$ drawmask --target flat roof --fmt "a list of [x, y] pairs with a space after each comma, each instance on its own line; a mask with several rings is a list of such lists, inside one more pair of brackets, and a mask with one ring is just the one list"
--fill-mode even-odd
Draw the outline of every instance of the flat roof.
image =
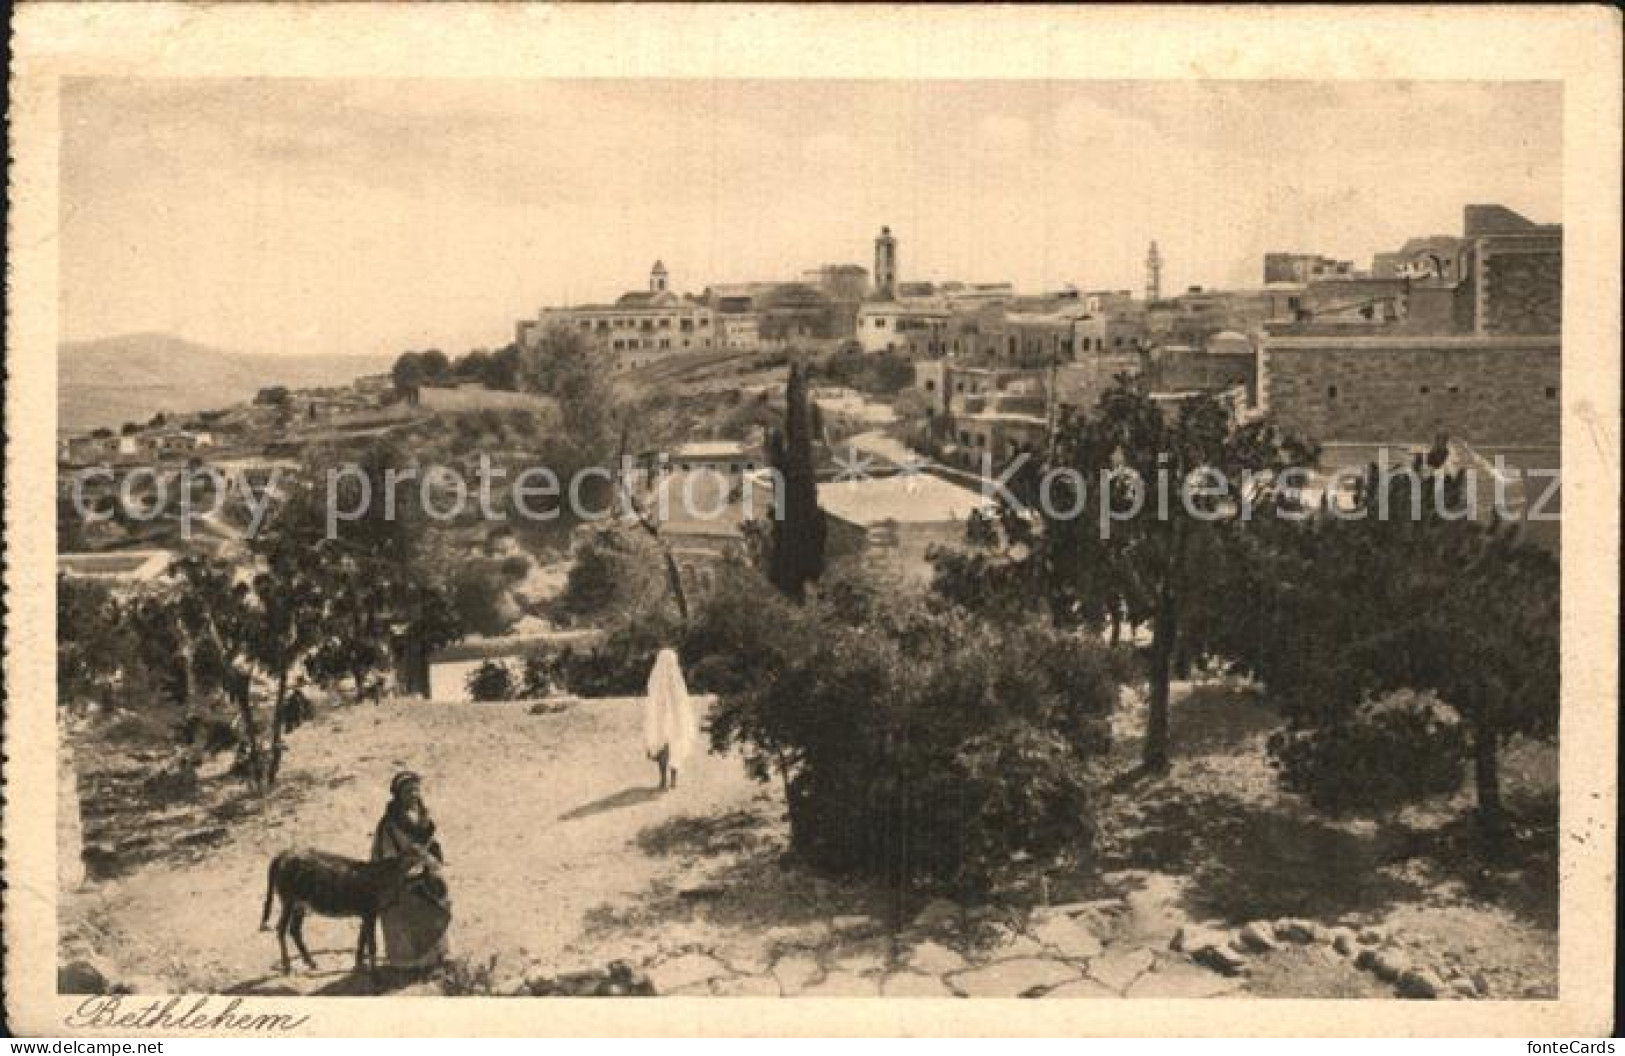
[[857, 526], [869, 526], [888, 521], [919, 524], [962, 522], [973, 512], [990, 504], [990, 500], [975, 491], [926, 474], [900, 474], [892, 477], [822, 483], [818, 487], [819, 503], [827, 514]]
[[685, 458], [723, 457], [742, 455], [746, 453], [746, 447], [743, 442], [727, 440], [705, 440], [703, 441], [690, 441], [676, 445], [669, 454], [674, 458]]

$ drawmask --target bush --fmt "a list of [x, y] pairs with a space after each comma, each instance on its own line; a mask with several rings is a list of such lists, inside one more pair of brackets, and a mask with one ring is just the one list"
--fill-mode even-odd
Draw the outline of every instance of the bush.
[[503, 663], [491, 660], [486, 660], [468, 676], [466, 684], [471, 697], [476, 701], [501, 701], [514, 699], [516, 691], [516, 681], [513, 672], [509, 666]]
[[1052, 858], [1083, 847], [1094, 832], [1088, 788], [1089, 767], [1110, 746], [1107, 718], [1118, 693], [1111, 662], [1099, 643], [1062, 633], [1036, 620], [987, 621], [937, 600], [903, 597], [832, 582], [805, 606], [792, 606], [741, 571], [715, 590], [684, 646], [695, 682], [722, 694], [710, 724], [713, 750], [742, 746], [752, 775], [785, 783], [794, 851], [817, 867], [883, 877], [892, 882], [973, 889], [986, 885], [1017, 855]]
[[565, 660], [571, 653], [567, 650], [557, 655], [552, 655], [544, 651], [533, 652], [525, 657], [522, 665], [519, 694], [522, 699], [538, 699], [552, 695], [565, 681]]
[[490, 636], [503, 635], [521, 615], [508, 591], [509, 583], [496, 562], [477, 560], [458, 565], [449, 576], [448, 594], [451, 606], [461, 626], [469, 633]]
[[635, 612], [607, 631], [594, 648], [583, 652], [567, 651], [560, 656], [558, 670], [569, 693], [584, 697], [625, 696], [643, 694], [656, 652], [681, 640], [681, 628], [674, 616], [662, 607]]
[[1305, 797], [1314, 807], [1333, 814], [1388, 812], [1412, 801], [1455, 793], [1463, 783], [1466, 735], [1457, 712], [1432, 697], [1403, 692], [1359, 706], [1348, 720], [1315, 729], [1279, 731], [1268, 741], [1269, 762], [1278, 770], [1284, 787]]
[[577, 618], [591, 618], [628, 610], [665, 590], [658, 551], [646, 536], [627, 529], [607, 528], [584, 533], [573, 549], [573, 560], [564, 588], [555, 603], [562, 615]]

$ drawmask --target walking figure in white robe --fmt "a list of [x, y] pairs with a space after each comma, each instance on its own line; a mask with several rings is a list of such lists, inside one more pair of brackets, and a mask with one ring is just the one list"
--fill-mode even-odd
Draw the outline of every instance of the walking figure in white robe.
[[680, 770], [685, 764], [700, 733], [691, 700], [674, 649], [661, 649], [657, 656], [648, 681], [644, 715], [644, 740], [647, 756], [659, 765], [661, 789], [676, 788]]

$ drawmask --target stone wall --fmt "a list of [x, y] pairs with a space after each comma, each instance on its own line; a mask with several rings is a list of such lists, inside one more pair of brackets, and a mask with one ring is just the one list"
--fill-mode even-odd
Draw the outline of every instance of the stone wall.
[[1264, 379], [1270, 413], [1284, 427], [1317, 440], [1426, 443], [1440, 432], [1478, 444], [1559, 444], [1561, 432], [1560, 395], [1560, 344], [1557, 338], [1463, 338], [1294, 337], [1269, 339]]
[[1252, 353], [1165, 351], [1154, 356], [1147, 376], [1153, 389], [1159, 391], [1178, 391], [1195, 390], [1214, 391], [1227, 389], [1239, 384], [1246, 387], [1250, 398], [1254, 398], [1256, 391], [1257, 357]]
[[1483, 272], [1485, 282], [1483, 332], [1493, 334], [1556, 334], [1561, 332], [1562, 256], [1559, 250], [1533, 252], [1491, 252], [1484, 261]]

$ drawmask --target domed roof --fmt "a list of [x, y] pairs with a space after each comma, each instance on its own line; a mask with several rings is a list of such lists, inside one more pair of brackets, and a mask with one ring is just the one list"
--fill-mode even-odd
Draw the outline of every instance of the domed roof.
[[1242, 333], [1232, 330], [1227, 330], [1216, 333], [1207, 340], [1207, 349], [1212, 352], [1222, 352], [1245, 353], [1253, 350], [1251, 341]]

